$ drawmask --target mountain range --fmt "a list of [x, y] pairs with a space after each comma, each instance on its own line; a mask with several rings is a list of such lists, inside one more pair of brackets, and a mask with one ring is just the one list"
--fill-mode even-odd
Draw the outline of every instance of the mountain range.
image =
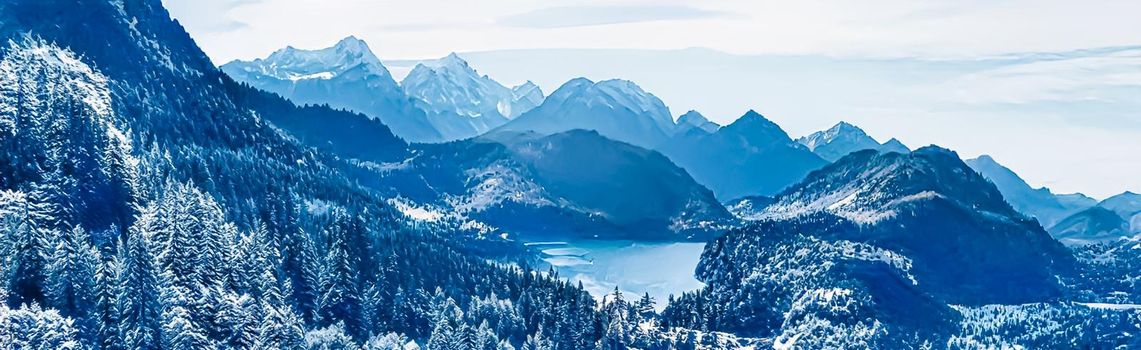
[[[662, 314], [676, 326], [707, 327], [774, 339], [774, 343], [825, 344], [880, 348], [908, 347], [918, 342], [946, 343], [960, 331], [955, 328], [964, 310], [985, 305], [1048, 302], [1063, 296], [1064, 287], [1059, 276], [1077, 277], [1078, 264], [1071, 252], [1032, 221], [1009, 207], [993, 184], [969, 169], [954, 152], [936, 147], [925, 147], [907, 154], [869, 150], [852, 153], [814, 172], [803, 181], [781, 192], [760, 213], [756, 220], [708, 243], [696, 272], [707, 287], [679, 298]], [[715, 315], [707, 315], [701, 305], [720, 305]]]
[[277, 51], [265, 58], [251, 61], [235, 61], [222, 65], [221, 69], [234, 79], [259, 89], [275, 93], [298, 104], [320, 104], [361, 113], [380, 120], [402, 138], [413, 142], [438, 141], [444, 137], [431, 124], [424, 111], [417, 107], [413, 99], [408, 98], [386, 68], [364, 42], [354, 37], [347, 37], [331, 47], [318, 50], [304, 50], [288, 47]]
[[[363, 42], [350, 38], [324, 50], [283, 49], [263, 60], [230, 63], [220, 71], [157, 0], [10, 0], [0, 3], [0, 125], [0, 338], [15, 348], [332, 349], [393, 348], [463, 349], [998, 348], [1131, 348], [1141, 344], [1138, 237], [1118, 233], [1141, 213], [1141, 196], [1127, 191], [1060, 220], [1054, 227], [1086, 244], [1064, 245], [1042, 229], [1041, 201], [1090, 203], [1078, 196], [1015, 196], [1026, 183], [988, 157], [967, 164], [953, 151], [929, 145], [913, 151], [868, 141], [857, 127], [842, 126], [797, 142], [773, 122], [752, 110], [723, 128], [690, 111], [675, 121], [664, 103], [630, 81], [573, 79], [544, 99], [535, 86], [499, 87], [454, 56], [424, 65], [414, 79], [398, 85]], [[537, 250], [526, 243], [561, 240], [627, 240], [634, 246], [683, 241], [707, 241], [694, 274], [706, 285], [668, 300], [660, 313], [650, 296], [628, 301], [620, 290], [599, 297], [566, 280], [556, 268], [536, 272]], [[504, 123], [465, 123], [473, 135], [451, 139], [433, 118], [444, 115]]]
[[222, 70], [238, 81], [285, 97], [298, 104], [324, 104], [361, 113], [380, 120], [391, 127], [397, 135], [411, 142], [440, 142], [469, 138], [482, 134], [539, 105], [545, 99], [540, 88], [529, 82], [513, 88], [505, 87], [485, 75], [481, 76], [455, 53], [440, 59], [421, 62], [398, 84], [387, 69], [363, 40], [350, 36], [331, 47], [317, 50], [304, 50], [288, 47], [277, 51], [265, 58], [251, 61], [233, 61], [221, 66]]

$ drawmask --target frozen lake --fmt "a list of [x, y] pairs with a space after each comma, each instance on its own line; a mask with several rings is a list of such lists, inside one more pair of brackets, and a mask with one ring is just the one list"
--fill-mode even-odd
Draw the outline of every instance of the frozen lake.
[[579, 241], [532, 243], [531, 247], [542, 252], [544, 260], [555, 267], [561, 276], [575, 282], [582, 282], [584, 288], [597, 297], [610, 293], [616, 285], [633, 300], [647, 292], [657, 300], [659, 309], [665, 306], [665, 302], [670, 294], [679, 295], [683, 292], [699, 289], [704, 285], [692, 276], [705, 243], [646, 243], [626, 241], [606, 241], [585, 240]]

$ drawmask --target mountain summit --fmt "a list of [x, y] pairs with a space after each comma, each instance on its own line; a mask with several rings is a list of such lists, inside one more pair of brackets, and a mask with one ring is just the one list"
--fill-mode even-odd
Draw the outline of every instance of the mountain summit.
[[790, 138], [779, 126], [755, 111], [750, 110], [734, 122], [711, 133], [679, 132], [668, 142], [657, 149], [688, 171], [694, 178], [711, 189], [721, 201], [727, 201], [751, 195], [772, 195], [799, 181], [811, 171], [828, 163]]
[[624, 80], [608, 80], [596, 82], [583, 78], [576, 78], [564, 84], [550, 95], [542, 104], [500, 128], [504, 131], [532, 131], [544, 134], [551, 134], [575, 129], [594, 130], [606, 137], [647, 148], [652, 148], [664, 142], [675, 129], [673, 118], [665, 104], [655, 96], [643, 90], [632, 82]]
[[543, 99], [542, 91], [537, 86], [530, 82], [513, 89], [504, 86], [485, 75], [481, 75], [457, 54], [453, 53], [443, 58], [419, 63], [412, 70], [400, 83], [406, 94], [416, 100], [418, 106], [429, 113], [431, 121], [441, 133], [445, 140], [461, 139], [476, 136], [501, 125], [540, 104]]
[[834, 161], [852, 152], [868, 149], [874, 149], [885, 152], [907, 152], [908, 148], [895, 138], [882, 145], [860, 128], [849, 123], [842, 121], [825, 131], [819, 131], [797, 139], [797, 141], [825, 159], [830, 161]]
[[380, 120], [387, 125], [399, 136], [409, 141], [422, 142], [434, 142], [443, 138], [429, 122], [424, 112], [415, 106], [412, 100], [408, 98], [389, 72], [364, 41], [350, 36], [327, 48], [316, 50], [304, 50], [288, 47], [277, 51], [265, 58], [251, 61], [234, 61], [221, 66], [222, 70], [236, 80], [285, 97], [299, 104], [324, 104], [361, 113]]
[[693, 130], [698, 130], [705, 133], [715, 133], [721, 126], [709, 120], [697, 111], [691, 110], [678, 117], [677, 123], [678, 127], [676, 133], [684, 133]]

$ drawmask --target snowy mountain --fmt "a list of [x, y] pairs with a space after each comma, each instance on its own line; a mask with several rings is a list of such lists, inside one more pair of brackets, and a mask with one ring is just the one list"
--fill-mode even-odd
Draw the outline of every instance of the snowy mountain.
[[684, 168], [697, 180], [711, 189], [721, 200], [729, 200], [752, 195], [772, 195], [800, 180], [811, 171], [825, 165], [826, 161], [791, 139], [779, 126], [753, 111], [749, 111], [734, 122], [711, 133], [680, 133], [657, 149]]
[[462, 139], [480, 135], [541, 104], [543, 97], [542, 91], [530, 81], [515, 88], [507, 88], [485, 75], [481, 76], [465, 61], [453, 52], [444, 58], [420, 63], [402, 80], [401, 85], [407, 95], [415, 99], [418, 106], [429, 113], [429, 119], [446, 140]]
[[[982, 329], [959, 324], [965, 314], [995, 315], [986, 309], [991, 304], [1052, 302], [1066, 293], [1061, 279], [1076, 278], [1078, 265], [1068, 249], [1055, 241], [1033, 221], [1025, 218], [1005, 203], [997, 189], [963, 163], [954, 152], [929, 146], [907, 154], [857, 151], [809, 175], [806, 179], [779, 194], [752, 223], [709, 242], [696, 272], [707, 287], [676, 299], [662, 314], [672, 326], [702, 327], [752, 336], [772, 337], [777, 344], [794, 344], [808, 348], [827, 348], [829, 343], [876, 348], [908, 348], [917, 343], [948, 344], [968, 341]], [[1046, 344], [1067, 344], [1070, 339], [1034, 340]], [[1065, 323], [1080, 320], [1081, 315], [1065, 316]], [[715, 311], [708, 311], [704, 305], [720, 305]], [[1086, 335], [1098, 332], [1082, 327]]]
[[275, 93], [298, 104], [323, 104], [364, 114], [381, 121], [388, 126], [399, 136], [412, 142], [437, 142], [443, 138], [433, 126], [423, 111], [416, 106], [413, 100], [408, 98], [389, 72], [364, 41], [350, 36], [331, 47], [317, 50], [303, 50], [289, 47], [276, 51], [266, 58], [249, 61], [234, 61], [221, 66], [222, 70], [236, 80], [260, 89]]
[[930, 146], [906, 154], [890, 153], [882, 154], [869, 150], [854, 153], [812, 174], [804, 181], [783, 192], [755, 219], [788, 220], [816, 213], [827, 213], [859, 225], [859, 230], [835, 233], [834, 238], [853, 239], [896, 251], [911, 258], [918, 283], [934, 295], [954, 303], [1022, 302], [1047, 299], [1058, 294], [1059, 287], [1054, 280], [1055, 274], [1072, 272], [1072, 261], [1066, 248], [1052, 239], [1035, 221], [1020, 214], [1007, 204], [995, 186], [972, 170], [952, 151]]
[[677, 128], [676, 133], [680, 134], [689, 132], [691, 130], [695, 130], [706, 133], [715, 133], [721, 126], [711, 121], [710, 121], [697, 111], [691, 110], [680, 116], [677, 121]]
[[868, 149], [874, 149], [886, 152], [894, 152], [905, 153], [910, 150], [899, 141], [893, 138], [882, 145], [858, 127], [846, 122], [841, 122], [827, 130], [819, 131], [797, 139], [798, 142], [804, 145], [810, 150], [828, 161], [834, 161], [852, 152]]
[[652, 148], [664, 142], [674, 131], [676, 127], [669, 110], [662, 101], [653, 95], [644, 91], [633, 82], [622, 80], [604, 80], [597, 83], [584, 78], [576, 78], [566, 83], [549, 95], [542, 104], [499, 128], [502, 131], [531, 131], [543, 134], [550, 134], [577, 129], [594, 130], [609, 138], [647, 148]]
[[683, 170], [658, 153], [606, 138], [593, 131], [573, 130], [549, 135], [532, 133], [498, 132], [468, 140], [436, 145], [422, 145], [406, 166], [386, 171], [382, 175], [389, 181], [399, 181], [394, 186], [406, 197], [440, 206], [514, 233], [536, 239], [588, 238], [653, 240], [685, 240], [709, 238], [736, 221], [718, 202], [708, 190], [697, 183]]
[[1096, 201], [1081, 194], [1065, 195], [1054, 194], [1047, 188], [1034, 189], [1010, 169], [995, 161], [991, 156], [984, 155], [977, 158], [966, 160], [966, 164], [991, 182], [995, 184], [1007, 202], [1020, 212], [1035, 218], [1039, 220], [1043, 227], [1052, 227], [1066, 217], [1095, 205]]
[[544, 94], [538, 85], [529, 80], [521, 84], [511, 88], [513, 97], [512, 100], [513, 106], [511, 115], [508, 117], [513, 118], [542, 104], [545, 98]]

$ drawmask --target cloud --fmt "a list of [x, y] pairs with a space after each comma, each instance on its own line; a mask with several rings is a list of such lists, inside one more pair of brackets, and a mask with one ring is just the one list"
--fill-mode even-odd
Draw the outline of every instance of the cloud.
[[259, 3], [264, 0], [162, 0], [165, 5], [181, 24], [192, 27], [190, 32], [227, 32], [245, 28], [249, 24], [234, 19], [228, 15], [230, 11], [240, 6]]
[[636, 6], [565, 6], [549, 7], [498, 18], [497, 23], [505, 26], [529, 28], [555, 28], [578, 27], [656, 21], [738, 17], [736, 15], [725, 12], [705, 10], [687, 6], [673, 5], [640, 5]]

